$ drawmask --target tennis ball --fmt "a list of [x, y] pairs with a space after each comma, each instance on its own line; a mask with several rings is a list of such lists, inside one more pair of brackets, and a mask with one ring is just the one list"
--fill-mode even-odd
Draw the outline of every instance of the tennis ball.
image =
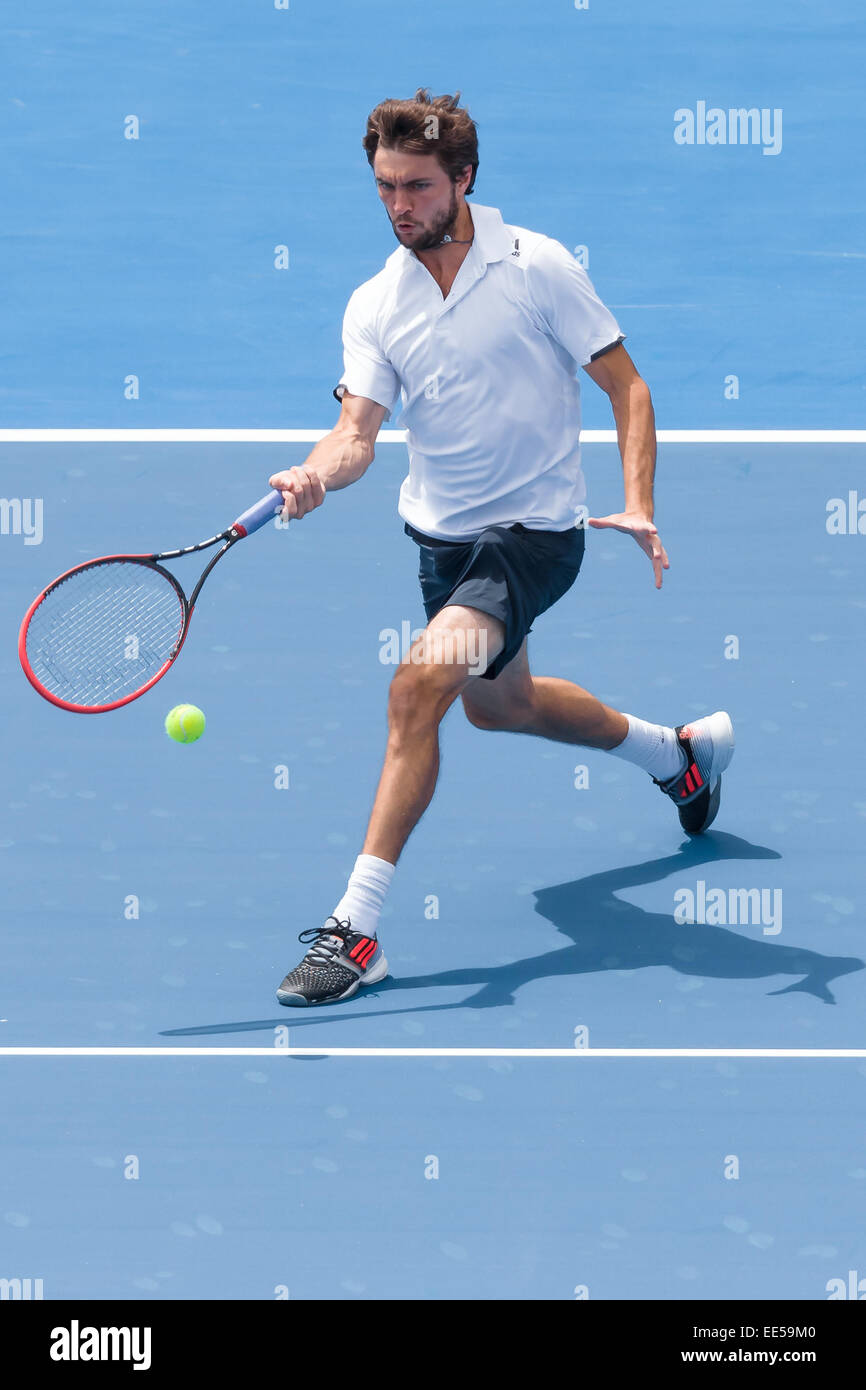
[[191, 704], [180, 704], [171, 709], [165, 719], [165, 731], [172, 740], [182, 743], [190, 743], [199, 739], [204, 732], [206, 723], [205, 716], [201, 709]]

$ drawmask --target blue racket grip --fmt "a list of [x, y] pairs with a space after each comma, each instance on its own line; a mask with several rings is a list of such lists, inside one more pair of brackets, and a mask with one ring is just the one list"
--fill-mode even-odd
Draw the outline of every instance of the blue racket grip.
[[233, 524], [233, 528], [246, 536], [250, 535], [265, 525], [278, 513], [282, 510], [284, 505], [282, 493], [273, 489], [272, 491], [242, 514]]

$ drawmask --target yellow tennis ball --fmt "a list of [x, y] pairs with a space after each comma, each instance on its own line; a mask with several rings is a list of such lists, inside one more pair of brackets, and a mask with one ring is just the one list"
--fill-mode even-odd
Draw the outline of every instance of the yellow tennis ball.
[[180, 704], [171, 709], [165, 719], [165, 731], [172, 740], [182, 743], [190, 743], [199, 739], [204, 732], [206, 723], [205, 716], [201, 709], [191, 704]]

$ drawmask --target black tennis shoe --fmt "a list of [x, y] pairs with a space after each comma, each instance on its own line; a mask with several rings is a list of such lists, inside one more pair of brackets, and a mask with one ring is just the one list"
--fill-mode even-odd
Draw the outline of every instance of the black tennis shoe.
[[676, 776], [668, 781], [653, 780], [676, 804], [681, 825], [688, 835], [697, 835], [709, 828], [718, 813], [721, 791], [721, 774], [728, 766], [734, 753], [734, 735], [731, 720], [726, 712], [717, 712], [684, 726], [677, 726], [675, 732], [686, 759], [685, 768]]
[[335, 1003], [350, 998], [361, 986], [379, 983], [388, 973], [388, 963], [376, 936], [371, 937], [352, 931], [349, 919], [342, 923], [332, 915], [322, 928], [311, 928], [300, 933], [299, 940], [310, 947], [300, 964], [285, 977], [277, 992], [278, 1001], [285, 1006], [304, 1007]]

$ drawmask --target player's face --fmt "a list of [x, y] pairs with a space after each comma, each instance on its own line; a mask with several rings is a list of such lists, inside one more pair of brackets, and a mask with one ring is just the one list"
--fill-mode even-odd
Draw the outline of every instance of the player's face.
[[413, 250], [427, 250], [439, 245], [445, 235], [452, 235], [467, 180], [460, 180], [455, 186], [434, 155], [418, 155], [380, 147], [375, 153], [373, 169], [380, 198], [384, 204], [397, 239], [405, 246]]

